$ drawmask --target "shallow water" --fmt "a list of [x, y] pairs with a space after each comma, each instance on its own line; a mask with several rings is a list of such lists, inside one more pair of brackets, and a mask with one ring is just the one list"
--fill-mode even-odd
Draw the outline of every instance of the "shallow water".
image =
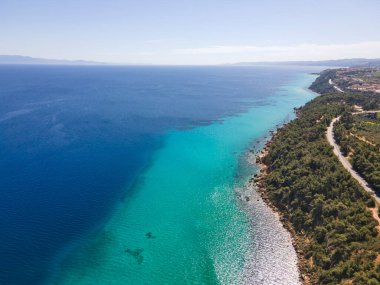
[[[204, 126], [199, 126], [185, 130], [175, 130], [166, 132], [162, 140], [162, 147], [155, 152], [150, 165], [139, 178], [137, 183], [115, 210], [110, 220], [91, 238], [84, 241], [76, 248], [68, 253], [61, 266], [54, 283], [59, 284], [289, 284], [298, 284], [298, 272], [296, 264], [296, 255], [289, 236], [280, 223], [277, 216], [263, 203], [254, 190], [245, 186], [249, 175], [256, 171], [255, 165], [242, 162], [248, 148], [253, 147], [259, 148], [268, 131], [293, 117], [292, 108], [303, 104], [312, 98], [312, 93], [304, 89], [313, 81], [313, 76], [302, 74], [289, 84], [276, 91], [274, 96], [259, 106], [253, 106], [247, 111]], [[248, 195], [253, 197], [248, 204], [238, 199], [239, 195]]]

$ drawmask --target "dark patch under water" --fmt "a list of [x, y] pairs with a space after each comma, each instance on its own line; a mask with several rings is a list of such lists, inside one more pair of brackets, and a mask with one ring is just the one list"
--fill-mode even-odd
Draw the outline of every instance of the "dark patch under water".
[[144, 249], [137, 249], [133, 250], [129, 249], [126, 249], [125, 252], [130, 255], [136, 260], [137, 264], [141, 264], [142, 263], [144, 258], [142, 254], [142, 251], [143, 253]]

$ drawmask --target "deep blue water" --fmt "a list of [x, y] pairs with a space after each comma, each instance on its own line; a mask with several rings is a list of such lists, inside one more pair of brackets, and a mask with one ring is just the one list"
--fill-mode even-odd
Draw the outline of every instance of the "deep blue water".
[[99, 228], [109, 218], [116, 203], [125, 196], [142, 170], [148, 166], [155, 150], [162, 146], [162, 136], [167, 130], [187, 128], [207, 123], [247, 110], [252, 106], [269, 105], [276, 91], [303, 73], [318, 70], [292, 67], [82, 67], [36, 66], [0, 66], [0, 284], [41, 284], [49, 273], [53, 261], [62, 248], [79, 238]]

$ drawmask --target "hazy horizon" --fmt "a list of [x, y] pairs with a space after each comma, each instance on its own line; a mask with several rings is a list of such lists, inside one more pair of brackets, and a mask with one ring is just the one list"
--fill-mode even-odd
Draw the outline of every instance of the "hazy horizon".
[[[103, 62], [79, 59], [50, 58], [40, 58], [21, 55], [4, 55], [0, 54], [0, 65], [6, 64], [17, 65], [83, 65], [106, 66], [234, 66], [255, 65], [259, 66], [262, 65], [266, 66], [277, 65], [292, 65], [293, 62], [295, 65], [316, 66], [320, 63], [328, 63], [328, 66], [333, 66], [333, 62], [349, 62], [354, 61], [353, 65], [363, 65], [365, 61], [380, 62], [380, 58], [344, 58], [321, 60], [310, 60], [298, 61], [294, 60], [286, 61], [282, 60], [274, 61], [250, 61], [229, 63], [211, 64], [174, 64], [176, 63], [168, 64], [130, 63], [117, 63]], [[318, 66], [325, 66], [322, 64]]]

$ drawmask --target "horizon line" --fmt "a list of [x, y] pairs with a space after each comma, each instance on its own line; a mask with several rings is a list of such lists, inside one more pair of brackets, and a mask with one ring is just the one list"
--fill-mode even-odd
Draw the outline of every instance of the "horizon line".
[[[250, 65], [259, 65], [282, 64], [290, 64], [294, 63], [296, 65], [302, 63], [312, 63], [316, 64], [320, 62], [329, 62], [333, 63], [335, 61], [380, 61], [380, 57], [369, 58], [363, 57], [355, 57], [349, 58], [347, 57], [318, 60], [313, 59], [307, 60], [274, 60], [252, 61], [242, 61], [221, 63], [190, 64], [177, 64], [169, 63], [165, 64], [149, 63], [124, 63], [104, 62], [80, 59], [59, 59], [55, 58], [35, 57], [26, 55], [8, 54], [0, 54], [0, 65], [58, 65], [81, 66], [227, 66]], [[1, 57], [14, 57], [20, 59], [36, 61], [37, 62], [1, 62]], [[38, 60], [43, 61], [53, 61], [51, 62], [38, 62]]]

